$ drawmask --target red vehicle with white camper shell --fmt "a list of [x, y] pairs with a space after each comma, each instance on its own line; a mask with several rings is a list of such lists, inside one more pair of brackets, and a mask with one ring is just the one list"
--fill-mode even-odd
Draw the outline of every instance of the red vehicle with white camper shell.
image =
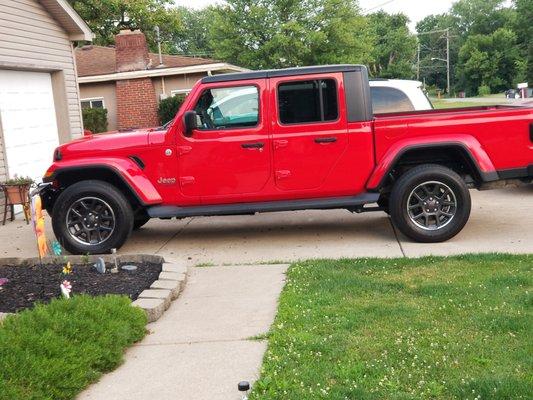
[[52, 219], [54, 232], [64, 247], [72, 253], [102, 253], [121, 246], [132, 232], [152, 218], [181, 218], [195, 216], [234, 215], [308, 209], [346, 209], [353, 212], [382, 211], [389, 213], [395, 226], [413, 240], [424, 242], [443, 242], [459, 233], [468, 220], [471, 207], [469, 188], [488, 188], [507, 180], [526, 183], [533, 179], [533, 108], [499, 106], [373, 114], [367, 68], [357, 65], [337, 65], [251, 72], [205, 77], [196, 84], [168, 129], [89, 136], [58, 147], [52, 164], [44, 176], [45, 183], [37, 189]]

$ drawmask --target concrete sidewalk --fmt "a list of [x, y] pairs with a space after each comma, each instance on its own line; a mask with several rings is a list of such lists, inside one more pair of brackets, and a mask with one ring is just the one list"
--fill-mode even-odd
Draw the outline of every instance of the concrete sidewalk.
[[[237, 264], [267, 262], [289, 262], [301, 259], [318, 258], [395, 257], [407, 256], [414, 257], [431, 254], [436, 255], [448, 255], [464, 253], [489, 252], [533, 253], [533, 184], [521, 188], [486, 191], [472, 191], [472, 212], [469, 222], [461, 233], [448, 242], [432, 244], [415, 243], [395, 232], [386, 214], [381, 212], [356, 215], [344, 210], [309, 211], [268, 213], [251, 216], [235, 216], [185, 219], [168, 221], [154, 220], [134, 233], [119, 253], [142, 253], [166, 256], [184, 261], [191, 265], [203, 263], [222, 264]], [[36, 256], [36, 244], [31, 228], [19, 220], [0, 228], [0, 257], [23, 257]], [[53, 238], [50, 228], [50, 220], [46, 219], [49, 238]]]
[[263, 355], [266, 348], [266, 341], [248, 340], [253, 337], [267, 332], [275, 316], [278, 298], [284, 284], [286, 265], [271, 265], [267, 266], [241, 266], [194, 268], [183, 293], [172, 305], [160, 320], [148, 326], [150, 333], [142, 342], [127, 351], [123, 365], [90, 387], [77, 398], [83, 400], [150, 400], [222, 400], [241, 399], [236, 384], [242, 380], [254, 381], [259, 375]]

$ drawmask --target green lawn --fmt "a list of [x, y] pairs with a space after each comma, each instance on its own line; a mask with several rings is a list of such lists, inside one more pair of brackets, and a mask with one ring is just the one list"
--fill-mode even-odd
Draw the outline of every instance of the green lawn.
[[453, 258], [328, 260], [301, 262], [290, 267], [286, 286], [282, 294], [277, 316], [268, 338], [269, 346], [264, 359], [261, 378], [256, 384], [251, 398], [255, 400], [281, 399], [285, 400], [318, 399], [530, 399], [533, 392], [533, 317], [532, 309], [533, 256], [487, 255], [468, 255]]
[[104, 373], [110, 371], [120, 364], [125, 348], [144, 337], [145, 333], [146, 316], [142, 310], [131, 306], [130, 300], [125, 297], [115, 296], [98, 297], [76, 296], [69, 300], [57, 299], [46, 305], [41, 305], [8, 318], [0, 325], [0, 400], [53, 400], [72, 399], [87, 386], [98, 379]]

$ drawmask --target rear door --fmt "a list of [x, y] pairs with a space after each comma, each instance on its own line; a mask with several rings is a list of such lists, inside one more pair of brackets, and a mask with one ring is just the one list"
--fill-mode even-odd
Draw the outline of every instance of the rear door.
[[349, 143], [347, 128], [345, 104], [340, 97], [343, 93], [341, 73], [325, 74], [294, 77], [271, 78], [270, 86], [271, 90], [272, 130], [275, 182], [278, 189], [285, 191], [303, 191], [318, 190], [326, 181], [347, 148]]

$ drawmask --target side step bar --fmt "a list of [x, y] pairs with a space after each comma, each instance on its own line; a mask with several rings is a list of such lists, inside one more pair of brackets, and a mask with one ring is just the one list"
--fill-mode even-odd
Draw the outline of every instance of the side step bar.
[[152, 218], [171, 218], [176, 217], [181, 218], [199, 216], [243, 215], [249, 214], [269, 212], [287, 211], [313, 209], [337, 209], [359, 207], [371, 203], [377, 202], [379, 198], [379, 193], [365, 193], [356, 196], [329, 198], [265, 202], [245, 203], [182, 207], [174, 206], [154, 206], [147, 209], [148, 215]]

